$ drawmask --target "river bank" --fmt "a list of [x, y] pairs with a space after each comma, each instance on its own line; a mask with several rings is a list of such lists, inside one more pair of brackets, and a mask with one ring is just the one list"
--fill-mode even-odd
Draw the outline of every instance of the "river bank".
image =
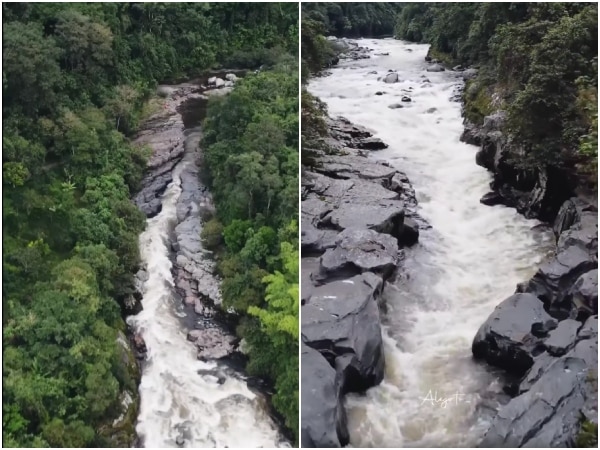
[[137, 276], [143, 309], [138, 314], [129, 317], [128, 322], [136, 331], [136, 347], [143, 361], [140, 388], [141, 402], [136, 429], [144, 446], [216, 447], [255, 446], [285, 446], [277, 427], [269, 416], [267, 403], [261, 392], [252, 390], [247, 386], [246, 379], [235, 364], [227, 363], [226, 359], [235, 355], [239, 341], [223, 318], [220, 309], [220, 291], [212, 257], [203, 247], [200, 237], [203, 221], [214, 212], [211, 194], [202, 183], [199, 171], [202, 163], [202, 156], [199, 144], [202, 133], [199, 126], [208, 96], [225, 94], [233, 85], [237, 76], [232, 74], [223, 79], [218, 77], [170, 86], [160, 86], [158, 92], [164, 99], [161, 111], [148, 120], [136, 138], [136, 144], [149, 146], [152, 151], [142, 189], [133, 200], [148, 217], [148, 225], [140, 240], [143, 267]]

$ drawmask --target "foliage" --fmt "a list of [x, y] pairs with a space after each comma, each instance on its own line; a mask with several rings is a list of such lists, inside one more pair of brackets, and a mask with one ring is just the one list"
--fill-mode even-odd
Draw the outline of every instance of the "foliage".
[[365, 3], [320, 2], [316, 3], [302, 3], [302, 22], [316, 21], [324, 25], [326, 33], [337, 36], [358, 37], [373, 37], [392, 34], [394, 27], [394, 18], [401, 5], [397, 3], [389, 2]]
[[298, 324], [299, 316], [298, 267], [298, 125], [298, 83], [297, 64], [285, 58], [275, 64], [272, 70], [247, 75], [228, 96], [210, 100], [204, 127], [203, 149], [209, 178], [219, 217], [205, 224], [203, 239], [216, 241], [217, 231], [226, 247], [218, 262], [218, 268], [223, 278], [222, 293], [224, 306], [232, 308], [244, 318], [238, 332], [249, 344], [248, 372], [272, 380], [276, 391], [273, 397], [273, 406], [284, 416], [286, 425], [298, 440]]
[[[119, 444], [103, 436], [118, 414], [118, 394], [124, 389], [135, 389], [136, 382], [120, 356], [117, 331], [125, 328], [120, 312], [134, 288], [132, 277], [139, 264], [138, 237], [146, 220], [129, 199], [139, 186], [145, 166], [145, 152], [130, 145], [126, 136], [134, 132], [148, 109], [149, 100], [157, 83], [203, 72], [223, 64], [234, 64], [235, 55], [255, 53], [252, 61], [244, 60], [241, 64], [290, 65], [279, 56], [286, 52], [297, 53], [298, 37], [297, 3], [29, 3], [3, 2], [3, 358], [3, 445], [17, 447], [99, 447]], [[236, 181], [250, 188], [251, 195], [232, 214], [241, 210], [264, 216], [264, 224], [252, 224], [258, 233], [246, 255], [257, 264], [275, 264], [277, 249], [278, 242], [261, 242], [259, 236], [274, 238], [259, 227], [272, 227], [273, 232], [292, 218], [294, 158], [298, 123], [293, 114], [297, 80], [281, 69], [275, 79], [262, 74], [249, 81], [240, 102], [251, 102], [253, 93], [261, 97], [262, 119], [248, 129], [235, 160], [228, 162], [228, 170], [234, 170], [247, 162], [242, 149], [247, 145], [254, 149], [249, 158], [261, 165], [261, 185], [253, 187], [254, 174], [248, 170]], [[263, 152], [258, 137], [264, 132], [273, 137], [273, 144]], [[269, 273], [266, 266], [258, 271], [257, 293], [264, 295], [263, 277]], [[213, 223], [209, 238], [215, 246], [220, 240], [219, 223]], [[241, 105], [248, 123], [254, 122], [254, 107]]]
[[554, 167], [567, 172], [577, 169], [584, 179], [595, 180], [597, 174], [597, 4], [573, 2], [569, 3], [498, 3], [406, 4], [399, 15], [396, 25], [396, 37], [431, 43], [431, 54], [447, 55], [453, 63], [474, 64], [480, 67], [480, 76], [473, 83], [478, 87], [467, 92], [465, 110], [468, 119], [480, 123], [484, 115], [490, 113], [490, 92], [495, 91], [503, 96], [501, 100], [507, 107], [507, 129], [513, 140], [522, 149], [516, 162], [526, 168]]

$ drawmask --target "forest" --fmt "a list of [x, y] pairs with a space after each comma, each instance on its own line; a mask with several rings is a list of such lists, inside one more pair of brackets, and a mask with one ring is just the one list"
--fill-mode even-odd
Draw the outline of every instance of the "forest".
[[298, 206], [298, 58], [296, 49], [295, 55], [282, 58], [272, 69], [246, 78], [227, 96], [209, 102], [202, 143], [211, 187], [217, 209], [217, 216], [206, 223], [201, 235], [207, 248], [218, 251], [218, 269], [223, 278], [222, 291], [224, 305], [244, 315], [237, 333], [246, 340], [249, 350], [248, 373], [264, 377], [274, 382], [273, 406], [285, 417], [285, 423], [298, 442], [299, 381], [298, 376], [299, 299]]
[[577, 178], [576, 183], [591, 189], [597, 189], [597, 160], [598, 8], [596, 3], [573, 2], [569, 3], [473, 3], [438, 4], [412, 3], [404, 5], [397, 19], [395, 34], [397, 38], [431, 44], [430, 54], [452, 66], [458, 64], [478, 67], [478, 77], [468, 83], [465, 92], [465, 117], [474, 123], [482, 123], [483, 117], [492, 111], [492, 95], [500, 96], [501, 108], [507, 110], [507, 131], [524, 150], [517, 161], [524, 167], [551, 166]]
[[518, 162], [522, 167], [551, 166], [564, 170], [574, 184], [593, 190], [597, 190], [597, 91], [598, 77], [597, 4], [580, 2], [567, 3], [409, 3], [332, 3], [306, 4], [302, 6], [302, 35], [303, 81], [311, 73], [317, 73], [331, 62], [335, 49], [323, 36], [369, 37], [387, 33], [389, 17], [394, 17], [394, 36], [399, 39], [431, 44], [430, 55], [451, 67], [458, 65], [477, 67], [478, 77], [467, 84], [464, 95], [466, 119], [481, 125], [484, 116], [492, 112], [492, 97], [496, 93], [503, 103], [495, 107], [508, 110], [507, 131], [523, 150]]
[[[117, 335], [126, 329], [123, 318], [124, 304], [134, 292], [133, 275], [139, 266], [138, 238], [146, 219], [129, 200], [139, 187], [148, 154], [130, 145], [128, 138], [151, 112], [147, 105], [159, 82], [190, 77], [218, 67], [254, 68], [280, 60], [287, 52], [297, 52], [297, 4], [168, 3], [3, 3], [3, 361], [3, 446], [12, 447], [110, 447], [122, 444], [110, 425], [115, 418], [121, 389], [135, 389], [137, 374], [125, 363]], [[243, 233], [256, 228], [256, 246], [271, 244], [270, 252], [246, 250], [266, 279], [256, 291], [266, 294], [267, 307], [257, 300], [248, 306], [254, 337], [273, 345], [289, 346], [289, 335], [294, 333], [285, 320], [272, 321], [289, 310], [285, 304], [294, 295], [292, 245], [296, 231], [289, 205], [295, 191], [276, 198], [270, 192], [286, 181], [272, 180], [248, 191], [254, 200], [242, 209], [223, 206], [224, 224], [252, 219], [252, 227], [240, 226]], [[289, 98], [292, 66], [279, 72], [267, 73], [248, 83], [235, 97], [239, 102], [278, 101], [272, 112], [266, 105], [264, 116], [254, 127], [255, 134], [263, 126], [285, 125], [283, 137], [274, 132], [270, 153], [258, 155], [282, 166], [281, 177], [293, 171], [293, 141], [288, 141], [294, 118], [288, 114], [294, 100]], [[284, 394], [273, 401], [284, 412], [292, 401]], [[283, 393], [290, 380], [273, 372]], [[235, 242], [235, 225], [225, 234], [227, 243]], [[255, 361], [256, 372], [265, 372], [265, 362]], [[257, 155], [251, 151], [232, 164]], [[259, 147], [248, 132], [247, 144]], [[253, 175], [239, 182], [256, 183]], [[223, 138], [214, 134], [214, 146]], [[270, 88], [281, 85], [278, 95]], [[261, 212], [265, 223], [256, 219]]]

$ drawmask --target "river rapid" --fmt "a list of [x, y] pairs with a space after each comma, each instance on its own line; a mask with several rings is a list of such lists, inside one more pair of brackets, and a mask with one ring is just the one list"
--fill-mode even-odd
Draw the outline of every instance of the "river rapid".
[[[386, 366], [384, 382], [361, 395], [353, 394], [346, 397], [351, 447], [472, 447], [478, 444], [489, 425], [489, 420], [502, 398], [500, 376], [472, 360], [471, 343], [478, 329], [498, 304], [514, 292], [517, 283], [529, 279], [553, 247], [552, 233], [537, 221], [525, 219], [514, 210], [503, 206], [488, 207], [480, 204], [479, 199], [489, 191], [490, 173], [475, 164], [476, 147], [458, 141], [463, 130], [460, 103], [452, 99], [463, 82], [457, 72], [426, 73], [427, 45], [407, 43], [391, 39], [361, 39], [357, 44], [373, 49], [370, 59], [341, 62], [328, 76], [312, 79], [308, 89], [325, 102], [332, 117], [341, 115], [358, 125], [365, 126], [390, 147], [374, 153], [373, 157], [385, 160], [408, 175], [416, 191], [420, 214], [433, 228], [421, 231], [418, 245], [408, 250], [398, 277], [386, 285], [384, 295], [387, 308], [383, 315]], [[399, 83], [387, 84], [377, 79], [386, 75], [389, 69], [398, 71]], [[391, 109], [387, 106], [400, 102], [403, 108]], [[403, 96], [410, 96], [411, 102], [401, 102]]]
[[[128, 322], [144, 339], [147, 349], [139, 391], [141, 399], [136, 430], [143, 447], [151, 448], [248, 447], [252, 448], [288, 446], [269, 414], [265, 397], [248, 389], [244, 375], [224, 363], [215, 361], [204, 362], [197, 359], [198, 348], [186, 339], [189, 329], [204, 319], [193, 312], [193, 308], [185, 307], [181, 299], [176, 293], [173, 272], [174, 259], [172, 249], [175, 228], [178, 223], [178, 203], [186, 184], [181, 182], [185, 173], [197, 173], [197, 151], [201, 131], [198, 125], [201, 117], [183, 118], [175, 112], [175, 107], [171, 104], [170, 122], [160, 123], [171, 140], [184, 142], [185, 151], [181, 160], [172, 170], [173, 179], [162, 195], [162, 208], [157, 215], [147, 220], [146, 230], [139, 237], [140, 252], [145, 274], [141, 287], [143, 311], [134, 316], [130, 316]], [[197, 108], [206, 107], [199, 103], [196, 95]], [[187, 183], [197, 187], [198, 183]]]

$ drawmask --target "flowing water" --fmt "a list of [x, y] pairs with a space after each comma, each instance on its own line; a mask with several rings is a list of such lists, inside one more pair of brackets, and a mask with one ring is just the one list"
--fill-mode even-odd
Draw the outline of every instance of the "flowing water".
[[138, 418], [137, 431], [143, 445], [150, 448], [187, 447], [248, 447], [253, 448], [286, 446], [275, 424], [268, 414], [264, 398], [252, 392], [240, 374], [219, 363], [198, 361], [197, 348], [186, 339], [187, 330], [182, 319], [186, 314], [180, 301], [175, 295], [170, 255], [172, 230], [177, 223], [176, 206], [181, 190], [181, 174], [187, 164], [194, 164], [194, 158], [188, 153], [174, 170], [173, 181], [162, 196], [162, 212], [147, 221], [147, 229], [140, 235], [139, 242], [142, 261], [146, 267], [148, 278], [142, 287], [143, 299], [143, 311], [129, 318], [129, 323], [143, 336], [148, 350], [140, 386], [141, 403]]
[[[310, 91], [326, 102], [331, 116], [343, 115], [354, 123], [365, 126], [390, 146], [373, 156], [388, 161], [408, 175], [417, 193], [419, 212], [433, 227], [421, 232], [419, 244], [408, 250], [401, 277], [386, 287], [385, 295], [387, 310], [383, 318], [386, 367], [384, 382], [361, 395], [348, 395], [346, 402], [352, 447], [467, 447], [476, 445], [487, 428], [490, 414], [496, 407], [501, 384], [499, 377], [471, 359], [471, 342], [478, 329], [498, 303], [513, 293], [517, 283], [530, 277], [552, 247], [551, 233], [536, 221], [527, 220], [512, 209], [501, 206], [489, 207], [478, 203], [481, 196], [489, 191], [490, 173], [475, 164], [476, 148], [458, 141], [462, 131], [461, 104], [450, 99], [462, 82], [455, 72], [428, 73], [424, 59], [428, 46], [389, 40], [364, 39], [357, 42], [379, 53], [389, 52], [389, 56], [373, 56], [369, 59], [343, 62], [326, 77], [314, 79], [309, 86]], [[393, 84], [378, 81], [390, 69], [397, 70], [400, 82]], [[406, 94], [413, 100], [400, 109], [391, 109], [387, 106], [399, 102]]]

